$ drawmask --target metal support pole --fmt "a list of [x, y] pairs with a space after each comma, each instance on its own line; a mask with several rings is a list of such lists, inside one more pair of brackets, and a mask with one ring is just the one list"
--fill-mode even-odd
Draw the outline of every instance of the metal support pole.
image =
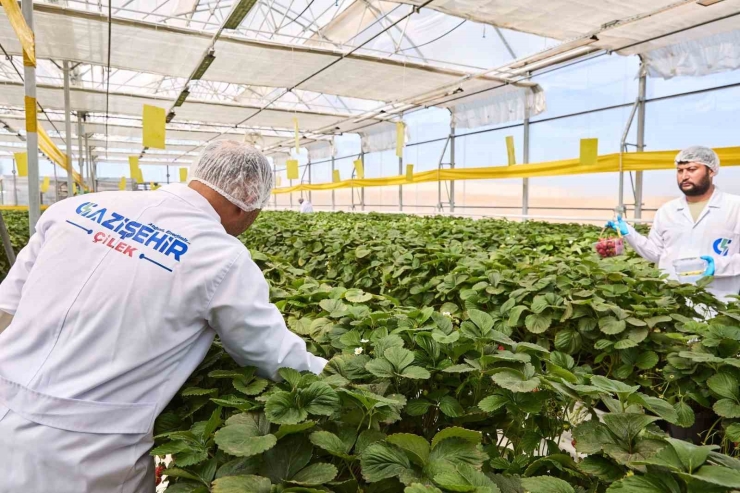
[[16, 162], [14, 158], [13, 163], [13, 167], [12, 171], [13, 177], [13, 189], [14, 201], [14, 205], [19, 206], [18, 199], [17, 179], [17, 175]]
[[[28, 179], [29, 223], [29, 229], [31, 236], [35, 231], [35, 227], [40, 215], [40, 195], [38, 153], [38, 140], [36, 110], [36, 68], [25, 62], [24, 56], [24, 80], [26, 108], [26, 131]], [[23, 0], [21, 5], [23, 17], [32, 32], [33, 30], [33, 0]]]
[[166, 183], [169, 184], [170, 184], [170, 178], [169, 165], [166, 165]]
[[[289, 195], [290, 195], [290, 208], [292, 211], [293, 207], [293, 192], [291, 191]], [[291, 178], [289, 181], [289, 185], [292, 189], [293, 185], [293, 181]]]
[[[308, 182], [309, 186], [312, 182], [311, 171], [311, 163], [310, 154], [308, 160], [307, 164]], [[308, 200], [311, 204], [312, 202], [312, 194], [310, 189], [308, 192]]]
[[[450, 130], [450, 169], [455, 170], [455, 128], [454, 121], [451, 121]], [[450, 183], [449, 194], [449, 200], [450, 204], [449, 209], [452, 214], [455, 209], [455, 181], [451, 179]]]
[[[277, 180], [277, 174], [276, 165], [273, 161], [273, 171], [275, 183]], [[273, 194], [273, 205], [276, 210], [277, 208], [277, 194]]]
[[12, 267], [16, 259], [14, 251], [12, 245], [11, 240], [8, 233], [4, 219], [0, 213], [0, 237], [2, 241], [6, 256], [9, 262], [10, 267]]
[[[525, 118], [523, 124], [523, 164], [529, 164], [530, 137], [529, 107], [525, 103]], [[522, 201], [522, 215], [525, 216], [529, 214], [529, 178], [523, 178]]]
[[[332, 176], [332, 180], [334, 179], [335, 163], [335, 158], [333, 150], [332, 149], [331, 166]], [[335, 191], [336, 190], [332, 189], [331, 194], [331, 201], [332, 211], [336, 210], [335, 209], [336, 204], [335, 197]]]
[[[66, 59], [63, 63], [64, 81], [64, 94], [65, 116], [65, 133], [66, 155], [68, 160], [67, 165], [69, 169], [67, 171], [67, 184], [68, 190], [72, 190], [74, 181], [71, 163], [72, 163], [72, 141], [70, 100], [70, 74], [69, 63]], [[56, 189], [56, 181], [55, 183], [55, 191]]]
[[[398, 192], [399, 211], [403, 211], [403, 185], [399, 185]], [[403, 157], [399, 157], [398, 160], [399, 172], [399, 176], [403, 175]]]
[[[364, 211], [365, 209], [365, 188], [363, 185], [360, 190], [360, 198], [361, 210]], [[363, 169], [364, 171], [365, 167], [365, 154], [366, 153], [362, 152], [360, 158], [362, 163]]]
[[[79, 111], [77, 114], [77, 125], [78, 147], [78, 162], [79, 170], [81, 181], [82, 186], [84, 186], [85, 180], [85, 175], [84, 171], [85, 163], [85, 151], [83, 147], [83, 139], [82, 120], [84, 117]], [[69, 197], [73, 196], [74, 191], [74, 187], [69, 189], [68, 190], [68, 195]]]
[[[638, 94], [639, 104], [637, 118], [637, 152], [643, 152], [644, 148], [645, 126], [646, 98], [646, 67], [641, 63]], [[642, 219], [643, 195], [643, 171], [637, 171], [635, 178], [635, 209], [634, 214], [636, 219]]]
[[88, 175], [90, 178], [90, 188], [92, 192], [97, 192], [96, 174], [94, 168], [94, 164], [92, 160], [89, 143], [88, 135], [86, 133], [84, 136], [84, 146], [87, 160], [88, 170]]

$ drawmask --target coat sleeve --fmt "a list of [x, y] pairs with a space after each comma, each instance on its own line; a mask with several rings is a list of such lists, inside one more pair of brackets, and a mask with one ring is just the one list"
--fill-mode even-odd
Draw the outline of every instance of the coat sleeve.
[[625, 236], [625, 239], [640, 256], [654, 263], [658, 263], [664, 251], [664, 243], [661, 234], [661, 227], [660, 212], [656, 216], [648, 236], [645, 236], [636, 231], [634, 227], [628, 224], [629, 234]]
[[321, 373], [327, 361], [308, 352], [304, 341], [288, 329], [282, 316], [277, 307], [269, 302], [269, 287], [260, 270], [245, 250], [234, 262], [224, 276], [211, 300], [208, 310], [208, 323], [218, 334], [227, 352], [242, 366], [256, 366], [260, 375], [275, 380], [280, 380], [277, 371], [283, 367], [289, 367], [299, 371], [307, 370], [317, 374]]
[[[13, 316], [19, 304], [25, 283], [44, 243], [44, 238], [45, 224], [39, 221], [37, 230], [32, 236], [27, 244], [18, 254], [15, 262], [0, 286], [0, 311]], [[2, 322], [10, 324], [7, 319]]]

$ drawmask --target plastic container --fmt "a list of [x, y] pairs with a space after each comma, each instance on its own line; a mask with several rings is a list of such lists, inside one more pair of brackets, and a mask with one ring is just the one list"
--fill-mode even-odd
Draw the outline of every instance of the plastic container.
[[594, 249], [598, 255], [602, 258], [614, 257], [624, 254], [624, 240], [621, 238], [601, 238], [598, 242], [594, 243]]
[[700, 279], [701, 279], [708, 266], [707, 261], [698, 257], [694, 257], [692, 258], [678, 259], [672, 262], [678, 279], [680, 283], [695, 284]]

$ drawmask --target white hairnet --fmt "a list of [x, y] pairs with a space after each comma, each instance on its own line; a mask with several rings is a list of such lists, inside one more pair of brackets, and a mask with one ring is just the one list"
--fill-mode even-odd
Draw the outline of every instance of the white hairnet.
[[681, 164], [691, 163], [691, 162], [705, 165], [711, 169], [715, 174], [719, 174], [720, 160], [717, 154], [711, 148], [700, 146], [691, 146], [679, 152], [675, 159], [676, 165]]
[[250, 145], [234, 141], [225, 140], [209, 143], [199, 157], [191, 176], [191, 181], [197, 181], [209, 186], [235, 205], [245, 211], [250, 211], [263, 208], [269, 201], [273, 185], [273, 173], [265, 156], [255, 148]]

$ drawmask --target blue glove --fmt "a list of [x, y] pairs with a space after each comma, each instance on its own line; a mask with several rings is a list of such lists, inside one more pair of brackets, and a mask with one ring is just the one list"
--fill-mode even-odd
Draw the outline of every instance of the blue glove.
[[715, 262], [713, 257], [711, 256], [701, 256], [700, 258], [706, 261], [708, 265], [704, 273], [703, 272], [703, 276], [714, 276], [715, 272]]
[[621, 215], [618, 215], [616, 221], [610, 221], [604, 226], [612, 229], [615, 231], [619, 231], [622, 236], [626, 236], [630, 233], [626, 222], [624, 222]]

